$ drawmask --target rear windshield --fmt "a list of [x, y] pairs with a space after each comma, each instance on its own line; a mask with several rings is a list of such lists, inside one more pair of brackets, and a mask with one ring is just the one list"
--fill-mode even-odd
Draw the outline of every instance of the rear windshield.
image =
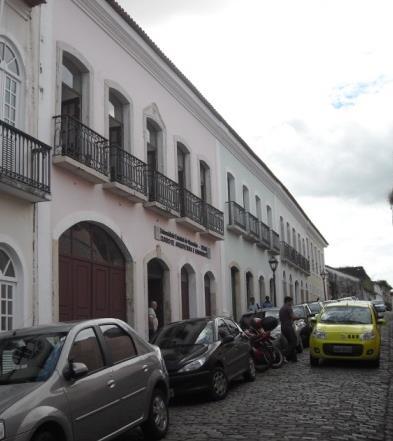
[[46, 381], [52, 374], [56, 366], [66, 337], [66, 333], [57, 333], [55, 334], [49, 334], [31, 335], [23, 337], [20, 336], [16, 337], [0, 339], [0, 384], [12, 384], [17, 383]]
[[213, 321], [195, 321], [191, 322], [186, 322], [169, 325], [163, 328], [154, 339], [153, 343], [163, 349], [172, 348], [178, 346], [184, 346], [200, 344], [209, 344], [213, 342], [213, 331], [214, 333]]
[[339, 306], [333, 306], [331, 307], [326, 307], [321, 314], [320, 321], [324, 323], [356, 324], [371, 324], [372, 322], [371, 310], [367, 307], [347, 306], [343, 307]]
[[279, 317], [279, 310], [277, 309], [267, 309], [265, 312], [265, 317], [273, 317], [278, 319]]

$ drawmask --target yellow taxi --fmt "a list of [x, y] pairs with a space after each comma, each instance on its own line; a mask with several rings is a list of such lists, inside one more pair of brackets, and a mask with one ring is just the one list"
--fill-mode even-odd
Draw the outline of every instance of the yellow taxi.
[[384, 319], [379, 319], [375, 310], [370, 302], [362, 301], [347, 301], [326, 304], [322, 310], [316, 317], [312, 319], [313, 325], [313, 330], [310, 336], [310, 364], [317, 367], [320, 359], [368, 360], [373, 366], [378, 367], [380, 362], [381, 338], [380, 325], [384, 323]]

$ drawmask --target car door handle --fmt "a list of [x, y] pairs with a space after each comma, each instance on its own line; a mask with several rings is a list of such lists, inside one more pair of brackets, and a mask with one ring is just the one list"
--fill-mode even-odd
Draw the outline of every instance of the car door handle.
[[149, 370], [149, 366], [146, 364], [142, 366], [142, 370], [145, 372], [147, 372]]
[[107, 382], [107, 386], [112, 389], [113, 388], [114, 388], [116, 384], [115, 382], [116, 381], [112, 379]]

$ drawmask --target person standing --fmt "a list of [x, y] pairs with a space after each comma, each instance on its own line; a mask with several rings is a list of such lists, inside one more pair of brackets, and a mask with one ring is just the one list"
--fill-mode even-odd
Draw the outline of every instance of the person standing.
[[149, 340], [150, 342], [152, 338], [156, 332], [158, 328], [158, 319], [156, 313], [156, 312], [158, 305], [156, 301], [152, 301], [149, 308], [148, 309], [148, 315], [149, 335]]
[[259, 311], [260, 310], [260, 306], [255, 302], [255, 298], [254, 297], [250, 297], [250, 303], [248, 307], [248, 311], [251, 311], [255, 313]]
[[297, 345], [297, 340], [296, 333], [294, 329], [294, 321], [298, 319], [294, 314], [292, 309], [293, 301], [292, 297], [286, 296], [284, 300], [284, 305], [280, 309], [279, 313], [279, 317], [281, 325], [281, 331], [288, 343], [286, 358], [290, 361], [297, 362], [297, 353], [296, 349]]

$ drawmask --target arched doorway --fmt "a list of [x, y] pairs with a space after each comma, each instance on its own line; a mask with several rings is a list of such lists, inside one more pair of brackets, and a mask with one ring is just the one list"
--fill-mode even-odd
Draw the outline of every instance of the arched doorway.
[[181, 270], [181, 288], [182, 318], [183, 320], [191, 318], [190, 317], [190, 285], [189, 274], [186, 268], [184, 266]]
[[216, 314], [216, 309], [215, 286], [215, 280], [214, 275], [210, 272], [209, 272], [205, 274], [204, 279], [205, 304], [205, 312], [206, 316], [211, 316]]
[[148, 300], [149, 306], [153, 300], [157, 303], [157, 308], [156, 313], [158, 321], [158, 326], [162, 327], [165, 323], [170, 322], [170, 304], [169, 299], [167, 299], [169, 292], [169, 270], [166, 264], [160, 258], [154, 258], [147, 263], [148, 280]]
[[238, 320], [241, 307], [239, 303], [240, 299], [240, 273], [238, 269], [234, 266], [233, 265], [230, 269], [231, 273], [231, 282], [232, 304], [232, 315], [234, 320]]
[[0, 249], [0, 321], [0, 331], [5, 331], [13, 329], [14, 325], [15, 303], [15, 293], [17, 284], [17, 280], [15, 268], [10, 256], [4, 250]]
[[294, 304], [298, 304], [299, 302], [299, 282], [297, 281], [295, 281], [294, 290]]
[[59, 240], [59, 321], [66, 321], [105, 317], [112, 317], [126, 320], [126, 293], [125, 270], [125, 259], [120, 249], [111, 236], [103, 229], [95, 224], [87, 222], [80, 222], [63, 233]]
[[246, 300], [247, 302], [246, 306], [247, 310], [248, 308], [251, 303], [250, 299], [253, 297], [254, 297], [254, 283], [253, 274], [249, 271], [247, 272], [246, 273]]

